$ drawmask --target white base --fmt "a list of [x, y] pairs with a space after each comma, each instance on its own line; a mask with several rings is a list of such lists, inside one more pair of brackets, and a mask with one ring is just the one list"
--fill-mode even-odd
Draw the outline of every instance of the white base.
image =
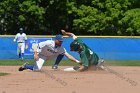
[[65, 68], [64, 71], [76, 71], [72, 68], [74, 67], [69, 67], [71, 68]]

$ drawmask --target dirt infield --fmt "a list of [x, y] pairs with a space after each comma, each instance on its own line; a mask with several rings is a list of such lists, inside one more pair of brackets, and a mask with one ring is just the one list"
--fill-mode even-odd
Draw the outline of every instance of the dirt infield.
[[59, 67], [60, 69], [56, 71], [52, 70], [51, 67], [43, 67], [42, 71], [40, 72], [33, 72], [28, 70], [21, 72], [17, 71], [18, 67], [19, 66], [0, 66], [0, 72], [12, 73], [9, 75], [0, 77], [0, 93], [140, 93], [140, 67], [123, 67], [115, 66], [109, 67], [110, 71], [103, 71], [99, 70], [95, 71], [79, 72], [64, 72], [63, 69], [67, 67], [61, 66]]

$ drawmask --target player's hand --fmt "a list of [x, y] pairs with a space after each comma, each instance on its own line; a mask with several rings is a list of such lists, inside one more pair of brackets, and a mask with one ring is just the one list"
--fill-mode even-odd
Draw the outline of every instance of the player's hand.
[[80, 65], [82, 65], [81, 61], [79, 64]]
[[61, 31], [63, 35], [66, 35], [66, 31], [62, 29]]
[[14, 39], [13, 42], [14, 43], [17, 41]]
[[15, 38], [13, 41], [14, 42], [16, 42]]
[[86, 66], [82, 66], [84, 65], [80, 66], [80, 68], [76, 71], [82, 72], [88, 69], [88, 67]]

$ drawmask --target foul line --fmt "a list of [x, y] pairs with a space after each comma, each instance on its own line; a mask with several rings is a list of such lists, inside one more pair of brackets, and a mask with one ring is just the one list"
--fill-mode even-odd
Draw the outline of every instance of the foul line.
[[103, 66], [106, 68], [104, 70], [108, 71], [108, 72], [113, 74], [117, 76], [119, 78], [126, 81], [127, 82], [132, 86], [137, 86], [139, 84], [137, 82], [127, 77], [126, 77], [123, 75], [112, 69], [107, 66]]

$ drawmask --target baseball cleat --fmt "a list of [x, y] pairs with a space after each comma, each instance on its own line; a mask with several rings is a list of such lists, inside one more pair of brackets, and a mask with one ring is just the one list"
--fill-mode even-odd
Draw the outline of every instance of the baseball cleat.
[[97, 69], [102, 70], [106, 69], [104, 67], [104, 62], [106, 62], [102, 59], [101, 58], [98, 62], [97, 67], [96, 65]]
[[28, 63], [25, 63], [17, 70], [21, 71], [26, 70], [25, 65]]
[[58, 65], [54, 65], [53, 64], [52, 69], [56, 69], [54, 70], [58, 69]]
[[22, 71], [26, 69], [26, 68], [21, 67], [17, 70]]

